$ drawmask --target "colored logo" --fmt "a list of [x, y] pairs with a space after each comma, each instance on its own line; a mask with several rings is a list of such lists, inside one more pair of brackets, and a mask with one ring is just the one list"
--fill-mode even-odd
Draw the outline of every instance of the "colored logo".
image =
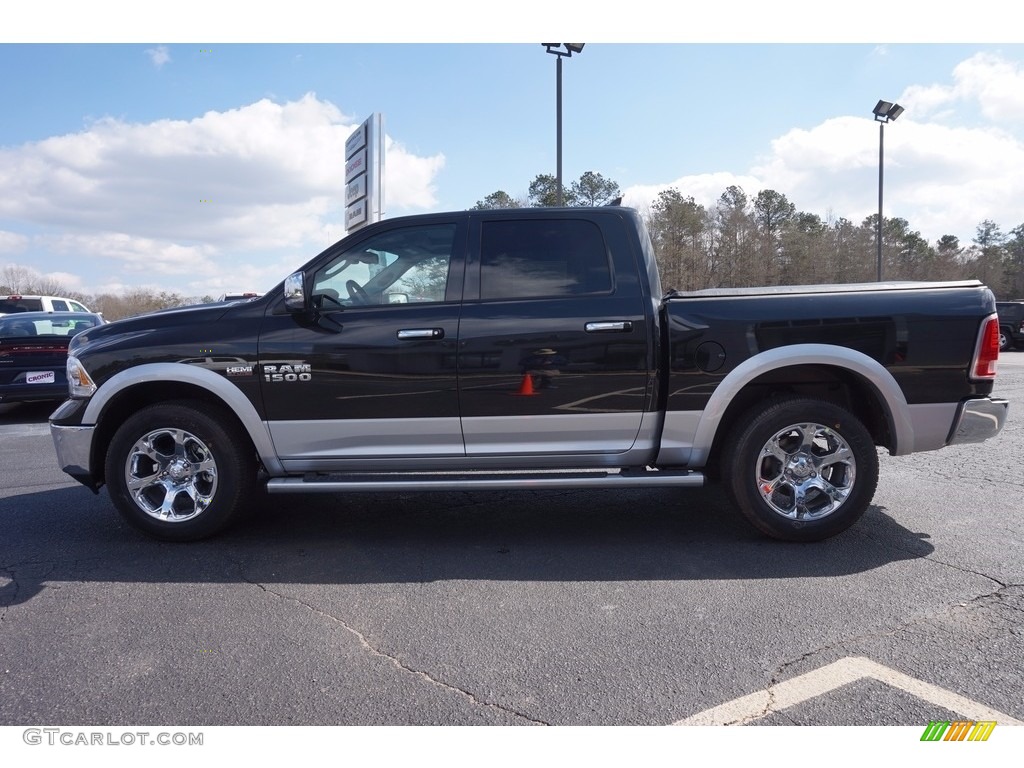
[[920, 740], [925, 741], [987, 741], [996, 725], [996, 721], [930, 721]]

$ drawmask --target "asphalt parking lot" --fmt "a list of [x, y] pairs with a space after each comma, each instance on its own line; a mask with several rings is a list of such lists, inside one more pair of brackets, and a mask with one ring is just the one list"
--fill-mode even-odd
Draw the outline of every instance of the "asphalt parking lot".
[[904, 457], [882, 457], [882, 477], [872, 507], [859, 525], [832, 540], [808, 546], [764, 540], [734, 513], [716, 488], [682, 491], [438, 493], [270, 498], [244, 523], [215, 539], [187, 546], [152, 542], [120, 522], [103, 492], [97, 497], [59, 472], [44, 421], [49, 407], [14, 409], [0, 415], [0, 725], [60, 724], [301, 725], [650, 725], [728, 723], [759, 725], [925, 725], [935, 719], [991, 720], [1007, 725], [1024, 720], [1024, 426], [1024, 351], [1004, 354], [996, 392], [1011, 399], [1011, 419], [1001, 435], [987, 443]]

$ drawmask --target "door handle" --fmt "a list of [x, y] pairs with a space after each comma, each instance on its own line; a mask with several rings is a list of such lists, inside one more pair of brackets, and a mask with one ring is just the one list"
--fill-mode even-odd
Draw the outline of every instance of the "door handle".
[[595, 321], [585, 323], [585, 332], [590, 333], [617, 332], [628, 332], [632, 330], [632, 321]]
[[397, 331], [397, 339], [402, 340], [429, 339], [440, 339], [444, 337], [444, 330], [440, 328], [428, 328], [424, 329], [403, 329]]

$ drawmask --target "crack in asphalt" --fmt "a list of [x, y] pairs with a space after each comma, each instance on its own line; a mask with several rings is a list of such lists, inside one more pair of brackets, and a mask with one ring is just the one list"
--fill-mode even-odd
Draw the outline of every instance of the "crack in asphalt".
[[[1024, 584], [1009, 584], [986, 597], [994, 597], [998, 600], [999, 607], [1003, 609], [1017, 612], [1024, 613], [1024, 606], [1015, 605], [1009, 602], [1010, 598], [1019, 596], [1015, 594], [1011, 594], [1011, 590], [1024, 588]], [[996, 614], [997, 617], [1005, 621], [1010, 621], [1009, 617], [1001, 617]], [[977, 598], [971, 602], [976, 602]]]
[[841, 643], [836, 643], [829, 646], [825, 646], [802, 654], [796, 658], [782, 663], [773, 674], [766, 690], [767, 700], [764, 707], [760, 713], [740, 719], [734, 722], [726, 723], [726, 725], [743, 725], [763, 718], [775, 712], [775, 697], [774, 688], [783, 681], [782, 676], [787, 669], [802, 662], [819, 653], [829, 650]]
[[237, 569], [242, 580], [279, 599], [300, 605], [317, 615], [336, 623], [356, 637], [363, 648], [373, 655], [389, 662], [400, 670], [413, 675], [422, 680], [468, 699], [473, 705], [485, 707], [522, 719], [534, 725], [549, 725], [549, 723], [532, 718], [520, 712], [495, 704], [480, 700], [472, 693], [438, 679], [423, 671], [407, 666], [398, 658], [380, 650], [371, 643], [364, 634], [340, 618], [298, 598], [277, 592], [258, 582], [250, 579], [245, 575], [238, 563], [231, 561]]
[[[994, 486], [1019, 489], [1022, 485], [1021, 481], [1008, 480], [1001, 477], [973, 474], [966, 470], [958, 468], [955, 472], [957, 479], [964, 481], [973, 481]], [[935, 475], [934, 471], [931, 467], [911, 468], [907, 467], [901, 469], [896, 478], [901, 479], [908, 477], [920, 480], [932, 480]]]
[[[880, 629], [844, 638], [804, 653], [793, 659], [784, 662], [776, 668], [765, 691], [767, 700], [760, 712], [723, 724], [728, 725], [743, 725], [760, 720], [772, 714], [780, 714], [783, 710], [775, 710], [775, 687], [793, 677], [786, 674], [787, 670], [819, 654], [832, 652], [851, 644], [858, 643], [869, 639], [907, 632], [916, 625], [923, 624], [959, 609], [968, 611], [983, 607], [983, 602], [992, 605], [994, 600], [1002, 607], [1012, 610], [1024, 612], [1024, 608], [1008, 604], [1007, 599], [1016, 596], [1009, 594], [1009, 590], [1024, 588], [1024, 584], [1003, 584], [997, 580], [983, 574], [977, 574], [990, 579], [1001, 586], [996, 590], [973, 598], [967, 603], [958, 603], [919, 617], [904, 621], [893, 627]], [[952, 632], [947, 628], [940, 625], [934, 629]]]
[[890, 548], [912, 555], [917, 559], [923, 560], [940, 565], [965, 573], [981, 577], [989, 580], [1003, 588], [1011, 586], [988, 574], [938, 559], [929, 554], [916, 551], [908, 547], [903, 546], [897, 543], [886, 542], [874, 536], [870, 532], [858, 531], [857, 534], [873, 542], [883, 549]]

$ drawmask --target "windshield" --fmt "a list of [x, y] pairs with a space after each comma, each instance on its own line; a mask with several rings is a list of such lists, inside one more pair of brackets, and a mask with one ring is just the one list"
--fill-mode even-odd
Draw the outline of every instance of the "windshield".
[[0, 337], [4, 338], [47, 337], [70, 337], [89, 328], [95, 327], [99, 322], [92, 318], [59, 319], [50, 317], [32, 319], [13, 315], [0, 318]]
[[39, 298], [34, 299], [18, 297], [19, 298], [8, 298], [0, 299], [0, 314], [13, 313], [29, 311], [39, 311], [43, 310], [42, 302]]

